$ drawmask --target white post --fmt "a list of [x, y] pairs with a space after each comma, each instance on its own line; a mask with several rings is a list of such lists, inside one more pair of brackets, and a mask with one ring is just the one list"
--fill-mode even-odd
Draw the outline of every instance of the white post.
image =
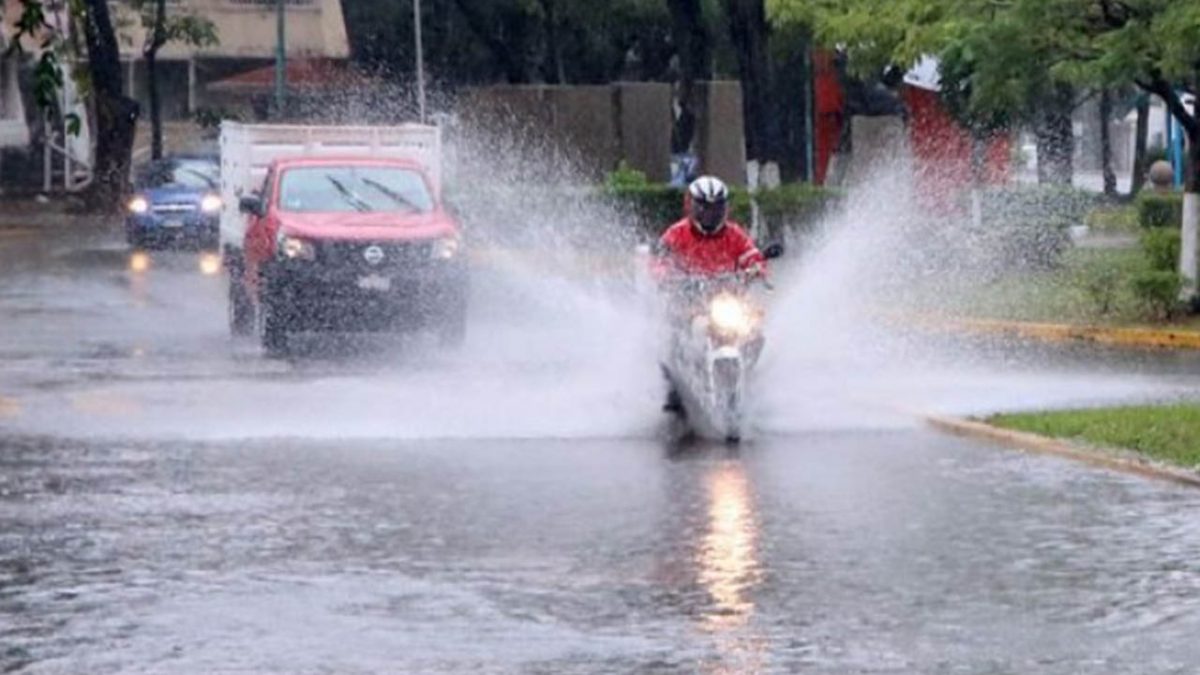
[[421, 0], [413, 0], [414, 12], [414, 37], [416, 57], [419, 115], [419, 120], [423, 125], [426, 121], [426, 105], [425, 84], [422, 35]]
[[1193, 192], [1185, 192], [1183, 203], [1182, 242], [1180, 258], [1180, 274], [1184, 278], [1183, 299], [1190, 302], [1197, 295], [1198, 261], [1198, 238], [1200, 238], [1200, 194]]

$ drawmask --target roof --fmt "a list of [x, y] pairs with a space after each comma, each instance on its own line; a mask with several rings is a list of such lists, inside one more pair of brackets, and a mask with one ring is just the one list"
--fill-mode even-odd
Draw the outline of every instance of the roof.
[[941, 91], [939, 70], [940, 62], [934, 57], [925, 56], [904, 75], [904, 81], [907, 85], [930, 91]]
[[395, 157], [382, 157], [367, 155], [341, 155], [319, 156], [303, 156], [285, 157], [274, 160], [272, 164], [278, 167], [299, 166], [356, 165], [384, 165], [425, 170], [425, 165], [414, 159]]
[[[366, 87], [376, 84], [373, 79], [354, 70], [346, 62], [329, 59], [292, 59], [287, 62], [285, 71], [287, 84], [290, 89], [332, 91]], [[211, 92], [236, 93], [266, 93], [273, 89], [275, 81], [275, 67], [271, 65], [254, 69], [208, 84], [207, 89]]]

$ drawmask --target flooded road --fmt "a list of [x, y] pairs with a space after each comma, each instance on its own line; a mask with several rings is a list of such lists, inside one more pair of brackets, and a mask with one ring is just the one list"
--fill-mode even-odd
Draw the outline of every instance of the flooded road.
[[[0, 670], [36, 673], [207, 672], [1108, 673], [1188, 673], [1200, 660], [1200, 491], [939, 435], [921, 426], [912, 411], [952, 412], [1196, 396], [1200, 359], [1184, 354], [1139, 354], [1010, 345], [934, 345], [850, 363], [816, 348], [766, 362], [756, 433], [740, 447], [671, 441], [657, 408], [662, 392], [637, 323], [595, 297], [516, 273], [480, 272], [471, 335], [462, 353], [444, 353], [418, 341], [290, 362], [265, 360], [253, 345], [228, 343], [221, 280], [201, 275], [189, 256], [157, 256], [150, 274], [132, 274], [122, 248], [100, 235], [93, 241], [11, 243], [0, 254]], [[963, 349], [971, 357], [942, 364], [929, 353]]]

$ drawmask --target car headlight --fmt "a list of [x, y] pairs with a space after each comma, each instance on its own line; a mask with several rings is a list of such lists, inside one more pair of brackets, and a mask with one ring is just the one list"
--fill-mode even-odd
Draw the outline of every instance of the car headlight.
[[291, 260], [315, 260], [316, 254], [315, 248], [311, 242], [300, 238], [285, 235], [281, 233], [277, 239], [277, 249], [281, 257]]
[[127, 207], [130, 212], [134, 214], [141, 215], [147, 213], [150, 207], [149, 201], [144, 197], [138, 196], [133, 198], [128, 202]]
[[203, 197], [200, 203], [201, 211], [205, 213], [214, 213], [220, 211], [223, 205], [222, 199], [219, 196], [210, 194]]
[[748, 335], [754, 329], [755, 317], [750, 307], [741, 299], [733, 295], [724, 294], [716, 296], [711, 302], [710, 306], [709, 317], [714, 327], [721, 331], [738, 335]]
[[432, 247], [431, 254], [432, 258], [439, 260], [449, 260], [456, 257], [461, 245], [458, 237], [447, 237], [435, 241]]

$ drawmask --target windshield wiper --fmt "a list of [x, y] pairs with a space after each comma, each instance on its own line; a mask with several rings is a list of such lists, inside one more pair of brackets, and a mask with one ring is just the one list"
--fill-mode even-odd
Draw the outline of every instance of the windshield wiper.
[[328, 174], [325, 176], [343, 197], [347, 203], [354, 207], [358, 211], [363, 212], [374, 211], [369, 203], [359, 197], [342, 182], [334, 176]]
[[210, 189], [215, 189], [217, 185], [210, 175], [204, 173], [193, 169], [181, 168], [182, 171], [189, 173], [202, 179], [207, 184]]
[[422, 210], [419, 206], [401, 194], [376, 180], [368, 178], [361, 178], [359, 181], [373, 188], [399, 205], [406, 207], [412, 211], [421, 212]]

